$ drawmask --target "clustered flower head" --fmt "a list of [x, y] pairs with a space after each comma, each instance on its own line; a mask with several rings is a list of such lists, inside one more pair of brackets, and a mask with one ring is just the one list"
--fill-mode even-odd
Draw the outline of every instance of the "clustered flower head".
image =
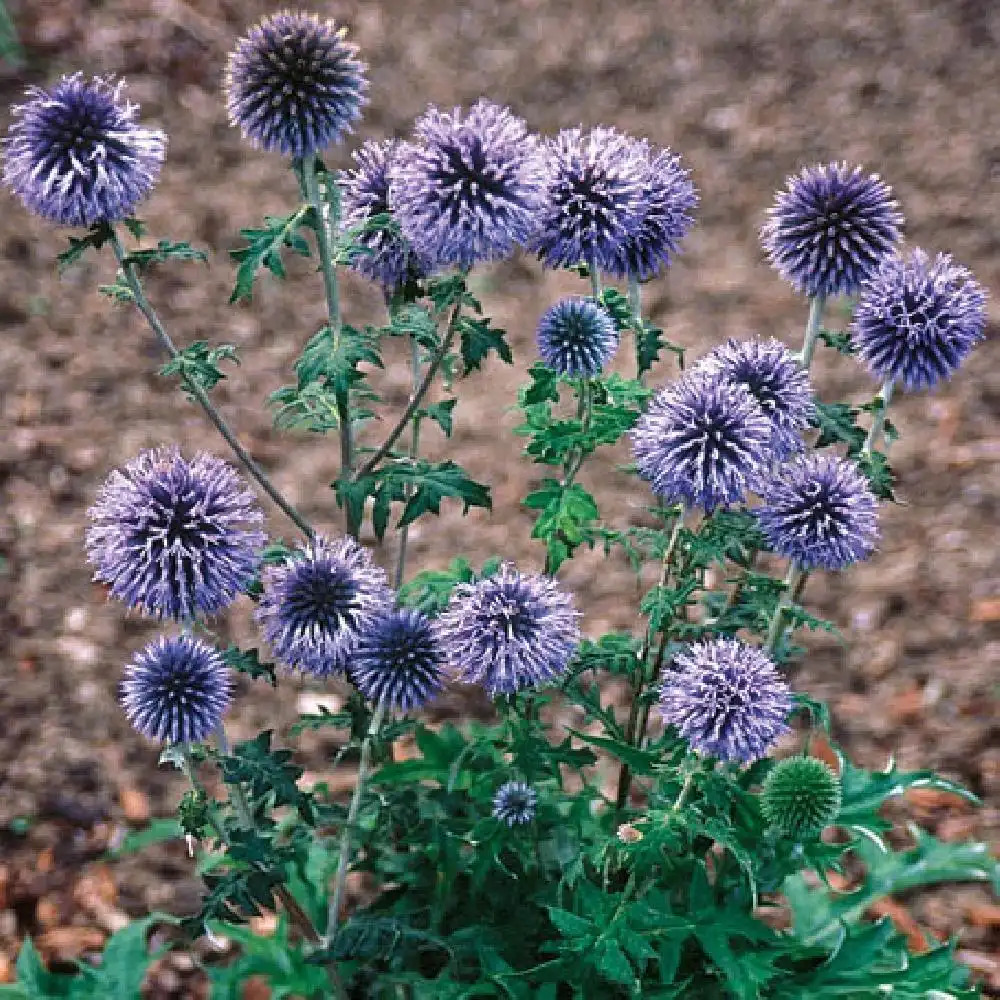
[[169, 638], [160, 637], [141, 650], [126, 668], [119, 686], [119, 700], [130, 722], [137, 731], [151, 739], [176, 743], [199, 742], [216, 730], [230, 703], [232, 687], [228, 669], [218, 651], [204, 642], [187, 635]]
[[280, 564], [266, 568], [262, 576], [263, 593], [255, 615], [277, 658], [288, 666], [322, 677], [344, 672], [361, 639], [393, 605], [393, 597], [383, 570], [374, 563], [369, 553], [353, 539], [346, 537], [333, 540], [319, 536], [300, 546], [300, 551]]
[[877, 501], [863, 475], [853, 461], [828, 454], [814, 453], [796, 458], [781, 468], [762, 488], [763, 504], [754, 511], [760, 527], [772, 550], [788, 558], [801, 568], [837, 570], [867, 557], [874, 548], [878, 536], [877, 517]]
[[537, 687], [556, 678], [566, 669], [580, 640], [579, 613], [572, 605], [572, 598], [550, 577], [532, 574], [520, 574], [511, 564], [504, 564], [495, 575], [470, 584], [458, 584], [454, 589], [449, 605], [439, 618], [444, 651], [454, 673], [461, 682], [482, 684], [491, 695], [509, 695], [523, 689]]
[[851, 328], [852, 341], [860, 357], [874, 376], [883, 381], [901, 381], [906, 389], [929, 388], [946, 379], [958, 368], [977, 342], [982, 339], [985, 320], [985, 292], [967, 269], [953, 262], [951, 255], [939, 254], [933, 260], [918, 247], [907, 256], [895, 253], [885, 258], [879, 268], [863, 286]]
[[112, 596], [155, 617], [185, 620], [219, 611], [231, 604], [252, 580], [258, 568], [266, 535], [255, 527], [264, 520], [254, 494], [229, 464], [203, 452], [188, 462], [175, 446], [145, 451], [108, 478], [87, 514], [92, 523], [85, 534], [88, 558], [95, 567], [95, 579], [110, 586]]
[[779, 674], [772, 660], [762, 649], [728, 638], [716, 638], [689, 645], [675, 656], [672, 667], [661, 688], [659, 706], [665, 723], [674, 726], [695, 752], [732, 763], [750, 763], [764, 756], [776, 739], [788, 730], [787, 719], [792, 707], [789, 687]]
[[345, 28], [311, 13], [283, 11], [266, 17], [238, 42], [229, 56], [225, 73], [225, 97], [231, 124], [240, 128], [245, 138], [261, 148], [299, 158], [308, 157], [341, 140], [361, 114], [368, 84], [364, 64], [357, 59], [358, 48], [345, 40]]
[[87, 226], [99, 222], [114, 222], [130, 216], [138, 202], [148, 195], [157, 181], [168, 141], [163, 131], [146, 128], [137, 123], [138, 106], [123, 99], [124, 84], [110, 79], [86, 79], [79, 73], [64, 77], [49, 90], [29, 88], [27, 102], [13, 109], [13, 118], [4, 145], [4, 182], [29, 210], [50, 221], [67, 226]]
[[551, 369], [561, 375], [573, 377], [592, 377], [597, 375], [613, 357], [618, 347], [619, 337], [613, 321], [606, 311], [592, 300], [579, 297], [568, 297], [554, 304], [542, 316], [537, 331], [538, 350], [543, 362]]
[[501, 786], [495, 794], [492, 813], [494, 817], [508, 826], [526, 825], [532, 822], [535, 816], [537, 801], [537, 794], [526, 782], [510, 781]]
[[842, 786], [839, 778], [824, 761], [806, 756], [794, 756], [779, 761], [765, 779], [761, 792], [761, 807], [765, 819], [784, 836], [801, 840], [814, 839], [837, 818], [842, 801]]
[[829, 296], [855, 293], [863, 280], [873, 273], [885, 255], [892, 251], [899, 238], [903, 219], [891, 189], [878, 175], [866, 174], [861, 167], [836, 162], [804, 168], [798, 175], [788, 178], [786, 188], [778, 193], [761, 233], [762, 243], [773, 267], [799, 291], [810, 296]]

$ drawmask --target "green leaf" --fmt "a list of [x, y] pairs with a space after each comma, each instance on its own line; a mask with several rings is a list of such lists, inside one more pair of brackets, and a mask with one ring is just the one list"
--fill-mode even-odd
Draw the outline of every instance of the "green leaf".
[[566, 728], [569, 733], [584, 742], [597, 747], [606, 751], [619, 760], [627, 764], [634, 775], [654, 774], [661, 757], [659, 753], [642, 750], [622, 741], [586, 734], [569, 727]]
[[894, 489], [896, 482], [896, 476], [889, 463], [886, 455], [878, 451], [867, 452], [863, 450], [858, 458], [858, 466], [867, 479], [873, 492], [878, 499], [896, 503]]
[[551, 905], [546, 907], [552, 923], [564, 938], [573, 939], [597, 935], [597, 930], [591, 921], [564, 909]]
[[453, 430], [453, 411], [458, 402], [457, 398], [450, 398], [432, 404], [416, 411], [420, 414], [435, 421], [446, 436], [450, 438]]
[[563, 561], [581, 544], [591, 538], [587, 531], [599, 520], [600, 512], [592, 495], [577, 483], [566, 486], [554, 479], [547, 478], [542, 481], [541, 488], [530, 493], [523, 501], [526, 507], [540, 511], [530, 536], [543, 540], [546, 544], [549, 552], [548, 571], [554, 574]]
[[90, 227], [86, 235], [81, 238], [71, 236], [68, 240], [69, 248], [57, 255], [57, 265], [58, 273], [62, 274], [70, 267], [78, 263], [89, 249], [99, 250], [112, 238], [112, 230], [106, 222], [99, 222]]
[[166, 914], [153, 914], [142, 919], [134, 921], [111, 937], [105, 945], [100, 968], [94, 976], [95, 984], [94, 997], [108, 998], [113, 997], [122, 1000], [140, 1000], [142, 985], [150, 965], [167, 951], [169, 946], [164, 946], [151, 953], [147, 945], [148, 932], [153, 925], [167, 923], [175, 925], [179, 923], [178, 919]]
[[138, 853], [151, 846], [158, 844], [180, 839], [183, 835], [183, 831], [176, 818], [170, 817], [153, 819], [146, 827], [140, 830], [128, 832], [119, 844], [107, 852], [107, 856], [111, 859], [118, 859], [129, 855]]
[[473, 370], [478, 370], [490, 352], [494, 352], [507, 364], [513, 364], [513, 357], [504, 330], [491, 326], [489, 318], [476, 318], [463, 315], [459, 320], [457, 327], [460, 338], [460, 351], [466, 375]]
[[187, 242], [174, 242], [164, 239], [158, 242], [155, 248], [131, 251], [125, 255], [124, 265], [133, 265], [141, 272], [147, 271], [152, 264], [174, 260], [208, 262], [208, 256], [204, 251], [194, 248]]
[[298, 788], [297, 783], [303, 772], [302, 768], [289, 762], [293, 755], [291, 750], [271, 750], [272, 730], [266, 730], [252, 740], [237, 743], [231, 756], [221, 756], [218, 761], [226, 784], [248, 784], [252, 799], [261, 800], [273, 794], [275, 807], [286, 805], [309, 811], [309, 797]]
[[257, 271], [262, 268], [269, 270], [275, 277], [283, 279], [286, 274], [281, 252], [286, 248], [302, 256], [310, 256], [309, 244], [297, 231], [308, 223], [311, 207], [303, 205], [286, 217], [266, 216], [263, 228], [240, 229], [240, 236], [248, 242], [246, 246], [230, 251], [230, 257], [238, 264], [236, 281], [229, 299], [230, 304], [252, 297], [253, 286]]
[[[474, 506], [491, 509], [490, 488], [471, 479], [460, 466], [449, 460], [436, 464], [420, 458], [401, 460], [377, 470], [372, 477], [378, 484], [372, 494], [376, 503], [390, 501], [405, 500], [405, 505], [397, 527], [402, 528], [428, 512], [440, 515], [440, 506], [443, 499], [461, 500], [464, 515]], [[376, 525], [376, 533], [380, 539], [384, 536], [385, 522]]]
[[277, 688], [277, 677], [274, 664], [260, 661], [258, 648], [243, 650], [234, 645], [230, 645], [222, 654], [224, 660], [229, 667], [248, 676], [252, 680], [263, 679], [269, 683], [272, 688]]
[[827, 346], [847, 356], [854, 356], [857, 352], [854, 346], [849, 331], [833, 330], [821, 328], [818, 334], [820, 340]]
[[[463, 557], [458, 557], [451, 562], [446, 570], [428, 570], [420, 572], [411, 580], [400, 588], [398, 598], [401, 605], [417, 608], [431, 615], [437, 615], [448, 603], [455, 584], [472, 582], [476, 577], [470, 563]], [[483, 576], [490, 575], [484, 565]]]
[[598, 973], [607, 981], [628, 986], [636, 986], [636, 978], [631, 964], [619, 945], [614, 939], [604, 938], [597, 942], [589, 959]]
[[[197, 341], [179, 351], [177, 355], [159, 369], [159, 374], [166, 377], [177, 375], [181, 377], [182, 381], [195, 383], [208, 391], [226, 377], [219, 366], [220, 361], [231, 361], [239, 365], [239, 360], [236, 347], [231, 344], [223, 344], [213, 348], [205, 341]], [[194, 398], [192, 394], [186, 390], [190, 398]]]
[[843, 443], [847, 444], [849, 455], [861, 450], [867, 434], [857, 423], [858, 408], [842, 403], [824, 403], [817, 400], [815, 404], [815, 411], [811, 422], [820, 432], [814, 447], [818, 449], [832, 446]]

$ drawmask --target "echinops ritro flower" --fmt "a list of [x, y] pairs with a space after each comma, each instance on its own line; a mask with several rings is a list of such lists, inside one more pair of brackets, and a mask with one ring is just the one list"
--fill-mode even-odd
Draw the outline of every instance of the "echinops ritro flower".
[[539, 323], [536, 336], [539, 353], [546, 366], [560, 375], [572, 377], [592, 377], [598, 375], [613, 357], [618, 347], [619, 337], [613, 321], [606, 311], [592, 300], [578, 297], [568, 297], [557, 302], [544, 313]]
[[529, 824], [534, 820], [537, 803], [537, 794], [526, 782], [510, 781], [501, 786], [495, 794], [492, 813], [494, 817], [509, 827]]

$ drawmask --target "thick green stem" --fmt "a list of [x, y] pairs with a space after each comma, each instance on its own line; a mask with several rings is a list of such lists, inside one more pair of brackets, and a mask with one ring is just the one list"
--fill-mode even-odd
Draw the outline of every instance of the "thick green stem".
[[814, 353], [816, 344], [821, 326], [822, 315], [826, 299], [824, 295], [820, 294], [810, 298], [808, 318], [802, 348], [798, 355], [800, 362], [804, 368], [809, 369]]
[[798, 595], [804, 574], [804, 570], [795, 563], [791, 563], [783, 581], [784, 589], [770, 624], [764, 647], [764, 651], [769, 655], [772, 655], [783, 632], [783, 625], [785, 613], [790, 605], [794, 602]]
[[638, 278], [634, 275], [630, 275], [628, 281], [628, 301], [631, 315], [635, 328], [634, 334], [635, 340], [636, 377], [642, 383], [645, 377], [640, 361], [641, 345], [640, 340], [641, 336], [640, 331], [642, 324], [642, 309], [641, 286]]
[[588, 267], [591, 285], [592, 294], [594, 301], [600, 304], [602, 296], [602, 288], [599, 270], [595, 262], [592, 260], [588, 262]]
[[895, 383], [893, 379], [888, 379], [883, 384], [877, 397], [878, 405], [872, 417], [872, 424], [865, 441], [862, 452], [870, 455], [878, 446], [884, 430], [887, 415], [893, 395]]
[[[409, 525], [404, 525], [399, 531], [399, 543], [394, 585], [397, 592], [402, 585], [405, 569], [409, 529]], [[410, 399], [412, 400], [419, 390], [421, 379], [420, 348], [415, 338], [410, 337], [411, 355], [411, 368], [412, 386]], [[419, 451], [420, 426], [421, 422], [419, 415], [414, 415], [411, 426], [411, 438], [409, 452], [409, 458], [415, 459]]]

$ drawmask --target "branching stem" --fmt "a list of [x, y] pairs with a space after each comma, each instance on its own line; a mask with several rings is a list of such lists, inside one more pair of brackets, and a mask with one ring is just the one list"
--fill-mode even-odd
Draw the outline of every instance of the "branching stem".
[[810, 299], [808, 318], [802, 347], [799, 353], [799, 360], [803, 367], [808, 369], [812, 360], [821, 326], [821, 321], [825, 303], [825, 295], [819, 294]]

